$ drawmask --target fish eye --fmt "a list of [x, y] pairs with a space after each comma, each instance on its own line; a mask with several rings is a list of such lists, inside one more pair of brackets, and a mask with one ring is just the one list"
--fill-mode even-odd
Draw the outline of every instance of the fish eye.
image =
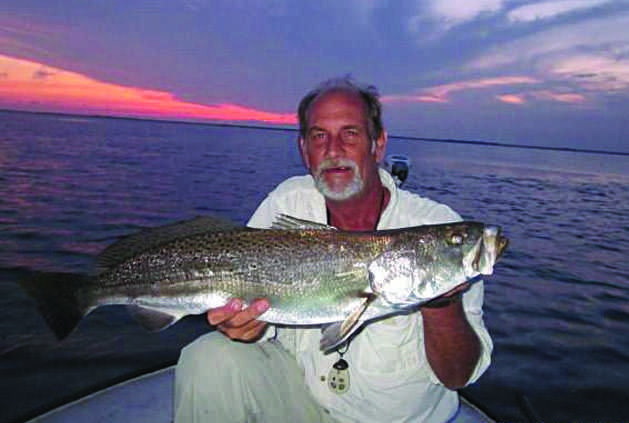
[[450, 234], [449, 238], [447, 238], [449, 244], [454, 245], [462, 245], [466, 236], [464, 233], [460, 233], [457, 232]]

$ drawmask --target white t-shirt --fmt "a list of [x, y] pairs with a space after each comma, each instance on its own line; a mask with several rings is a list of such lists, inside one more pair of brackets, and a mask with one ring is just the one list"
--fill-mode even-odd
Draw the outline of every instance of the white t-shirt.
[[[350, 386], [348, 391], [342, 394], [333, 393], [328, 387], [327, 376], [334, 363], [340, 358], [338, 353], [323, 354], [319, 349], [321, 329], [285, 328], [277, 329], [280, 342], [294, 355], [305, 373], [305, 381], [314, 396], [334, 417], [343, 422], [445, 422], [457, 412], [459, 394], [444, 387], [433, 372], [426, 358], [423, 342], [422, 317], [420, 311], [407, 315], [401, 315], [370, 323], [353, 339], [343, 357], [349, 364]], [[281, 213], [320, 223], [328, 223], [324, 197], [318, 192], [310, 175], [291, 177], [279, 185], [267, 196], [250, 219], [248, 227], [269, 228], [275, 217]], [[390, 200], [379, 221], [378, 229], [391, 229], [430, 224], [446, 223], [461, 220], [460, 216], [447, 206], [397, 188], [389, 173], [380, 169], [381, 181], [391, 194]], [[489, 366], [493, 345], [482, 319], [483, 285], [482, 281], [473, 284], [463, 297], [463, 305], [468, 320], [481, 342], [481, 357], [468, 383], [474, 382]]]

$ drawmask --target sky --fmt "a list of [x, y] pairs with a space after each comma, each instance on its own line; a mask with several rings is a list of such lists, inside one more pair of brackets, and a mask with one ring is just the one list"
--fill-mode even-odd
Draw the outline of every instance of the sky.
[[543, 0], [539, 1], [495, 0], [316, 0], [3, 0], [0, 6], [0, 108], [6, 109], [265, 125], [296, 126], [295, 108], [303, 95], [326, 78], [351, 75], [359, 82], [376, 85], [382, 97], [385, 125], [390, 135], [467, 140], [629, 152], [629, 0]]

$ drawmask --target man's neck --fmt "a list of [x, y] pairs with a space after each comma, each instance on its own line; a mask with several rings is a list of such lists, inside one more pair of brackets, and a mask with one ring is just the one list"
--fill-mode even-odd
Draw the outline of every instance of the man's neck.
[[390, 193], [378, 179], [376, 185], [365, 194], [355, 198], [351, 198], [347, 200], [337, 201], [326, 199], [326, 204], [328, 215], [328, 224], [343, 230], [350, 231], [370, 231], [376, 229], [382, 213], [386, 207], [390, 199]]

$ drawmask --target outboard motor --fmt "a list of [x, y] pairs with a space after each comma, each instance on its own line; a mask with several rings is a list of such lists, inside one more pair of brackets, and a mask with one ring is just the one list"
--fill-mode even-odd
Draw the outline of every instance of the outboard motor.
[[403, 162], [394, 162], [391, 169], [391, 173], [397, 180], [398, 186], [401, 186], [407, 178], [409, 172], [408, 165]]
[[385, 157], [385, 167], [393, 177], [398, 187], [402, 186], [402, 185], [408, 177], [410, 172], [410, 165], [411, 163], [410, 158], [405, 155], [401, 154], [393, 154]]

